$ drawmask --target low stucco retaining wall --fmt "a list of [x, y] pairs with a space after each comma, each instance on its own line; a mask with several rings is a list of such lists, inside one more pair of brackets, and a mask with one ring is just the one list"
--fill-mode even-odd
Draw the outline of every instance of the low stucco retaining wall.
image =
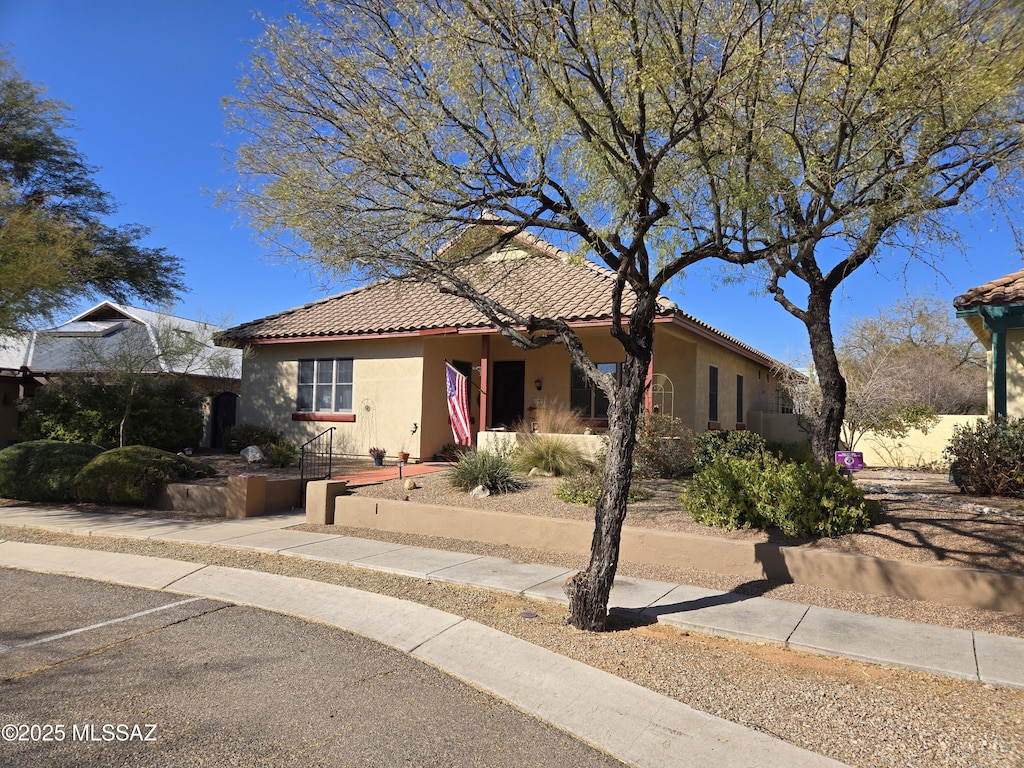
[[227, 486], [215, 486], [180, 483], [169, 484], [157, 502], [157, 509], [175, 510], [212, 513], [221, 510], [227, 518], [240, 519], [284, 511], [301, 506], [301, 481], [297, 479], [268, 480], [267, 476], [229, 476]]
[[[945, 566], [914, 563], [766, 543], [758, 543], [624, 526], [620, 552], [621, 561], [710, 570], [757, 580], [771, 580], [1007, 612], [1024, 613], [1024, 576]], [[352, 496], [338, 496], [334, 503], [334, 521], [336, 525], [574, 553], [589, 554], [593, 523]]]

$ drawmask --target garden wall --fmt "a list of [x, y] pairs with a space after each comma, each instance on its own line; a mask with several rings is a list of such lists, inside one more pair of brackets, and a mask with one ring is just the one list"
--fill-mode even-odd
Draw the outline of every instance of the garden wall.
[[[962, 568], [914, 563], [766, 543], [759, 543], [623, 526], [620, 557], [623, 562], [654, 563], [671, 567], [704, 569], [754, 580], [767, 579], [870, 594], [887, 595], [959, 606], [1024, 613], [1024, 577]], [[354, 496], [338, 496], [334, 502], [334, 521], [336, 525], [589, 555], [593, 524], [586, 522]], [[310, 484], [306, 505], [314, 505], [314, 484]]]
[[930, 468], [946, 471], [949, 466], [949, 461], [943, 457], [943, 451], [950, 441], [954, 430], [957, 426], [972, 425], [979, 420], [988, 418], [982, 415], [941, 415], [937, 423], [926, 432], [916, 429], [910, 431], [906, 437], [893, 439], [868, 432], [858, 440], [855, 449], [863, 453], [865, 465], [869, 467]]
[[228, 478], [227, 485], [203, 485], [183, 483], [169, 484], [157, 502], [157, 509], [185, 511], [209, 514], [223, 513], [225, 517], [238, 519], [276, 513], [301, 506], [301, 480], [296, 478], [271, 480], [264, 476], [234, 476]]

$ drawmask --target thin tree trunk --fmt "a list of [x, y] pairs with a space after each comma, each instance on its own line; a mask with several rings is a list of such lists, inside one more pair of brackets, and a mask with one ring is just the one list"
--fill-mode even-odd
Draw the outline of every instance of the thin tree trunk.
[[566, 583], [564, 590], [569, 599], [569, 622], [578, 629], [601, 632], [606, 626], [608, 602], [617, 567], [622, 527], [627, 511], [627, 499], [632, 477], [632, 464], [638, 420], [644, 394], [649, 358], [645, 359], [627, 356], [617, 394], [610, 407], [608, 452], [604, 468], [601, 493], [595, 511], [595, 525], [589, 566]]
[[818, 461], [824, 463], [833, 461], [835, 452], [838, 448], [845, 416], [847, 385], [840, 369], [833, 338], [830, 313], [831, 296], [817, 297], [812, 295], [809, 300], [805, 319], [816, 373], [821, 394], [820, 412], [811, 436], [811, 446], [813, 454]]

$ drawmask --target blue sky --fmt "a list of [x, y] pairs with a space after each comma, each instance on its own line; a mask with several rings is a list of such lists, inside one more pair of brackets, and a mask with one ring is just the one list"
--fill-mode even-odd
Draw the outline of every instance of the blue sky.
[[[143, 224], [153, 230], [145, 245], [163, 247], [183, 259], [189, 291], [174, 308], [178, 315], [237, 324], [327, 296], [300, 267], [272, 262], [234, 211], [214, 206], [213, 190], [231, 185], [232, 175], [224, 153], [228, 142], [221, 99], [231, 94], [261, 28], [253, 13], [258, 10], [273, 20], [289, 10], [285, 0], [0, 0], [0, 42], [28, 78], [46, 85], [50, 95], [72, 106], [79, 149], [100, 170], [96, 179], [121, 205], [114, 222]], [[839, 329], [854, 315], [871, 314], [905, 294], [926, 291], [939, 295], [946, 312], [954, 295], [1024, 266], [1006, 227], [984, 210], [959, 220], [969, 255], [944, 254], [942, 275], [897, 257], [881, 271], [865, 265], [842, 289], [833, 314]], [[750, 286], [722, 286], [712, 269], [697, 267], [669, 292], [681, 309], [779, 359], [792, 361], [808, 347], [803, 326], [767, 297], [750, 295]]]

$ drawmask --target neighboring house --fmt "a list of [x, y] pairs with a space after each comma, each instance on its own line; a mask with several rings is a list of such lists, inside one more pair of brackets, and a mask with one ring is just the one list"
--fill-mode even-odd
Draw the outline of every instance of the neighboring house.
[[955, 298], [953, 302], [958, 318], [963, 318], [988, 351], [988, 412], [990, 416], [1024, 417], [1024, 269], [974, 288]]
[[[506, 429], [530, 420], [538, 407], [556, 402], [575, 408], [596, 430], [607, 426], [607, 401], [581, 376], [561, 344], [525, 351], [501, 336], [469, 302], [424, 283], [392, 280], [376, 283], [228, 329], [216, 343], [249, 349], [242, 366], [242, 394], [238, 422], [281, 428], [298, 443], [334, 426], [335, 451], [364, 456], [372, 445], [429, 459], [453, 440], [446, 402], [445, 360], [470, 376], [470, 410], [475, 431]], [[647, 407], [680, 418], [691, 430], [744, 429], [750, 412], [772, 410], [779, 398], [776, 360], [680, 311], [664, 298], [657, 319]], [[524, 313], [560, 317], [572, 324], [593, 361], [610, 373], [615, 372], [623, 359], [621, 347], [609, 334], [612, 272], [586, 261], [573, 260], [567, 253], [528, 234], [519, 234], [482, 260], [473, 272], [493, 298]], [[473, 227], [474, 237], [499, 238], [492, 224]]]
[[55, 328], [30, 332], [0, 340], [0, 439], [4, 445], [12, 440], [17, 426], [17, 399], [31, 396], [49, 381], [63, 374], [96, 372], [122, 365], [133, 367], [146, 374], [173, 374], [186, 376], [205, 399], [204, 447], [217, 446], [223, 430], [234, 423], [241, 371], [241, 351], [220, 349], [213, 345], [212, 338], [217, 329], [207, 324], [167, 314], [105, 301]]

